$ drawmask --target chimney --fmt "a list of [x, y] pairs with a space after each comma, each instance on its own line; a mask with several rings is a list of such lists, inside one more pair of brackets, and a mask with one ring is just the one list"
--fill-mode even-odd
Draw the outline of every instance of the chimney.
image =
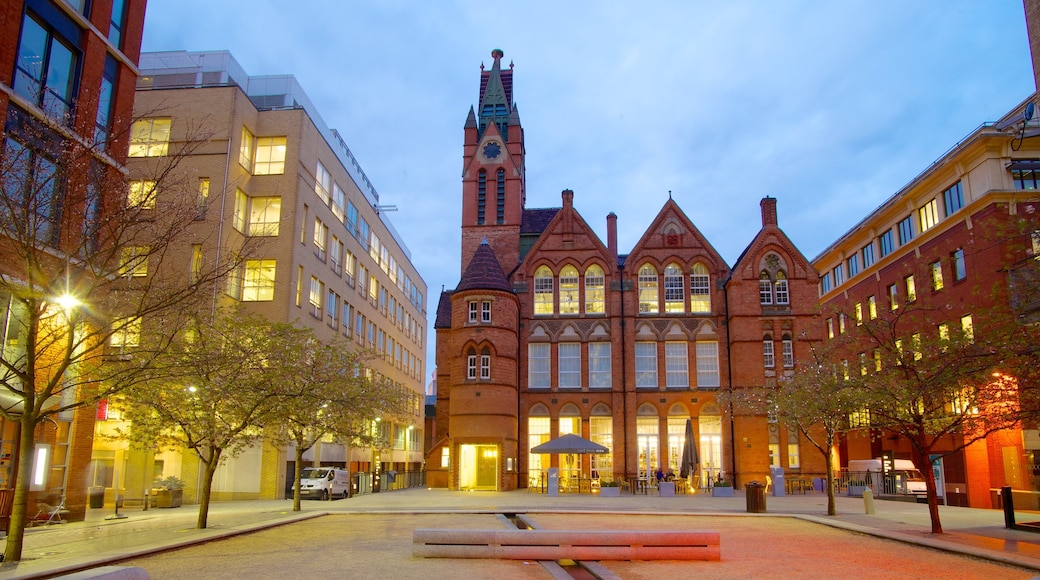
[[573, 203], [573, 198], [574, 194], [572, 190], [568, 189], [562, 190], [562, 200], [564, 208], [568, 208], [572, 207]]
[[763, 227], [772, 226], [776, 227], [778, 223], [776, 209], [776, 198], [766, 196], [760, 203]]
[[612, 211], [607, 217], [607, 236], [608, 250], [611, 256], [612, 256], [616, 259], [618, 255], [617, 248], [617, 215]]

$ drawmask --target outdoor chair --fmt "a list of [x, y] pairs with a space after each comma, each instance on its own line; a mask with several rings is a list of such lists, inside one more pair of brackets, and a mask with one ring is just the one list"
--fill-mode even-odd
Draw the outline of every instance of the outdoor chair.
[[65, 522], [64, 516], [68, 515], [70, 512], [65, 506], [64, 496], [57, 505], [53, 505], [49, 504], [44, 501], [37, 501], [36, 504], [38, 509], [37, 513], [30, 522], [30, 526], [37, 525], [48, 525], [54, 523], [60, 524]]

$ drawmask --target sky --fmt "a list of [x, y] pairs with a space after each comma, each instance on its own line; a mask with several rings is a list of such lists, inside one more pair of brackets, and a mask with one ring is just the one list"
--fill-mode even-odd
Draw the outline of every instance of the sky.
[[843, 0], [836, 2], [805, 0], [507, 2], [379, 0], [149, 0], [142, 50], [229, 50], [249, 75], [294, 74], [328, 126], [338, 129], [380, 195], [380, 203], [398, 207], [390, 216], [428, 288], [427, 378], [434, 372], [433, 317], [440, 290], [454, 288], [460, 278], [462, 131], [469, 108], [478, 105], [481, 63], [490, 68], [492, 49], [504, 50], [503, 65], [514, 64], [514, 99], [526, 134], [527, 207], [559, 207], [562, 189], [573, 189], [575, 206], [605, 244], [607, 213], [618, 214], [618, 252], [628, 253], [670, 196], [731, 266], [761, 227], [759, 203], [765, 195], [777, 198], [779, 225], [810, 261], [983, 123], [996, 121], [1035, 91], [1022, 0]]

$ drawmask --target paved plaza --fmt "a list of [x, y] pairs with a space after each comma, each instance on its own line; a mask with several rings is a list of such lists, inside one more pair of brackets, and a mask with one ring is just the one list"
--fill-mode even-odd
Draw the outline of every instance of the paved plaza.
[[[1040, 534], [1004, 529], [1002, 511], [941, 506], [945, 535], [930, 535], [926, 505], [877, 500], [875, 514], [866, 514], [862, 499], [838, 497], [838, 516], [826, 517], [826, 498], [820, 494], [767, 497], [767, 514], [747, 514], [745, 497], [717, 498], [702, 494], [668, 497], [629, 494], [618, 498], [583, 495], [550, 496], [526, 492], [454, 492], [413, 488], [329, 502], [305, 501], [301, 512], [292, 512], [289, 500], [214, 503], [206, 530], [194, 529], [197, 507], [123, 511], [127, 518], [110, 520], [111, 510], [89, 510], [87, 521], [27, 530], [23, 562], [0, 564], [0, 578], [41, 578], [108, 564], [141, 566], [154, 578], [235, 578], [244, 576], [282, 578], [305, 571], [326, 578], [435, 578], [444, 574], [457, 578], [553, 578], [553, 567], [525, 561], [420, 559], [412, 556], [412, 530], [427, 527], [485, 529], [505, 525], [499, 514], [522, 513], [541, 527], [553, 529], [709, 529], [721, 532], [722, 556], [721, 562], [601, 562], [596, 569], [601, 578], [645, 578], [691, 574], [712, 578], [737, 578], [760, 575], [787, 578], [844, 576], [871, 571], [892, 578], [1030, 578], [1040, 573]], [[1040, 514], [1020, 512], [1019, 521], [1040, 520]]]

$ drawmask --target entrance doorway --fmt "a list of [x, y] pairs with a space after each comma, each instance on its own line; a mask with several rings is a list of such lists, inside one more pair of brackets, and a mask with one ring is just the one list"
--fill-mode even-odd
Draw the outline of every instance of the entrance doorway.
[[498, 491], [498, 457], [499, 453], [497, 445], [474, 445], [470, 444], [460, 446], [460, 468], [459, 481], [461, 490], [479, 490]]

